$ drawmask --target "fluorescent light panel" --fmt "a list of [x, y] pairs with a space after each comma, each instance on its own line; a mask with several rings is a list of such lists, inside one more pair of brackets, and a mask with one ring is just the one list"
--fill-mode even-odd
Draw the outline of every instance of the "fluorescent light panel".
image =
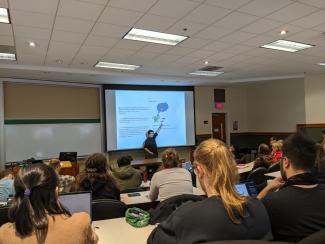
[[133, 28], [124, 36], [124, 40], [125, 39], [140, 41], [162, 44], [175, 46], [176, 45], [184, 40], [188, 38], [189, 37], [177, 35], [152, 31], [134, 28]]
[[325, 66], [325, 62], [322, 62], [318, 63], [318, 65], [323, 66]]
[[285, 40], [277, 40], [277, 41], [261, 46], [261, 47], [265, 48], [278, 50], [290, 52], [296, 52], [305, 49], [313, 47], [314, 46], [302, 43], [301, 43]]
[[15, 61], [16, 59], [16, 55], [13, 53], [0, 53], [0, 60], [11, 60]]
[[107, 68], [114, 69], [131, 70], [135, 70], [139, 68], [140, 67], [139, 65], [125, 64], [114, 63], [104, 62], [99, 62], [94, 66], [96, 67]]
[[10, 23], [9, 17], [8, 10], [7, 8], [0, 8], [0, 23]]
[[209, 76], [214, 77], [222, 74], [225, 72], [209, 71], [202, 71], [199, 70], [189, 73], [191, 75], [206, 76]]

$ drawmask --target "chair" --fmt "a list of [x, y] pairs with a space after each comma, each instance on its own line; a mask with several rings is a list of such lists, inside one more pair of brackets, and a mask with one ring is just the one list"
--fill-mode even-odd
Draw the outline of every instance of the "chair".
[[9, 208], [10, 207], [0, 207], [0, 226], [8, 222], [9, 222], [8, 212]]
[[278, 163], [274, 163], [270, 165], [267, 171], [267, 173], [270, 173], [280, 171], [280, 164]]
[[264, 175], [267, 173], [267, 169], [263, 167], [259, 167], [254, 170], [248, 175], [247, 180], [253, 180], [256, 186], [257, 191], [260, 192], [267, 184], [267, 177]]
[[175, 196], [167, 199], [161, 202], [157, 205], [155, 209], [151, 209], [147, 212], [149, 212], [151, 217], [150, 222], [150, 224], [154, 224], [159, 223], [165, 220], [179, 207], [186, 202], [191, 201], [195, 202], [203, 200], [206, 197], [196, 195], [188, 194], [183, 194], [181, 195]]
[[92, 219], [93, 221], [100, 220], [116, 218], [124, 217], [126, 209], [126, 205], [122, 202], [117, 200], [111, 199], [98, 199], [92, 201]]
[[314, 233], [298, 242], [297, 244], [323, 244], [325, 243], [324, 239], [325, 241], [325, 229], [319, 231]]

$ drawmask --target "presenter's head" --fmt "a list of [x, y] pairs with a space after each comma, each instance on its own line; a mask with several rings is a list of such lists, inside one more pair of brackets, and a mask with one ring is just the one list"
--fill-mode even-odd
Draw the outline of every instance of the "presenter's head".
[[163, 152], [161, 157], [162, 159], [163, 167], [166, 168], [171, 168], [178, 167], [179, 165], [179, 157], [176, 150], [173, 148], [168, 148]]
[[147, 133], [147, 137], [149, 138], [153, 138], [154, 136], [154, 131], [152, 130], [148, 130]]
[[16, 195], [9, 211], [9, 217], [14, 221], [16, 230], [19, 235], [23, 237], [28, 236], [35, 233], [38, 241], [38, 243], [44, 243], [48, 230], [48, 217], [59, 214], [70, 216], [70, 213], [62, 206], [58, 200], [59, 182], [58, 176], [54, 169], [44, 164], [33, 164], [29, 166], [21, 168], [15, 178], [14, 184]]
[[240, 196], [236, 190], [235, 185], [239, 179], [236, 163], [232, 154], [225, 144], [222, 141], [214, 139], [210, 139], [202, 142], [196, 149], [194, 153], [194, 168], [203, 189], [209, 197], [214, 196], [219, 196], [221, 199], [230, 219], [235, 223], [240, 223], [240, 217], [243, 217], [243, 204], [248, 200], [244, 197]]

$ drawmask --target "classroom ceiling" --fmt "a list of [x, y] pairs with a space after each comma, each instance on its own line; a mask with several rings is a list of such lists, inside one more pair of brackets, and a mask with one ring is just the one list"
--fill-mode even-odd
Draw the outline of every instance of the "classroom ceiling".
[[[176, 84], [195, 84], [204, 85], [233, 83], [238, 81], [245, 82], [263, 77], [301, 76], [304, 72], [317, 73], [325, 73], [325, 67], [316, 64], [325, 61], [325, 0], [319, 0], [27, 0], [0, 0], [0, 6], [9, 8], [12, 24], [0, 24], [0, 45], [15, 46], [18, 61], [0, 61], [0, 77], [77, 81], [100, 83], [118, 82], [120, 78], [128, 83], [159, 83], [163, 80]], [[190, 37], [175, 47], [121, 39], [132, 27], [188, 36]], [[265, 49], [259, 47], [279, 39], [283, 39], [315, 45], [314, 47], [294, 53]], [[93, 68], [98, 61], [143, 65], [138, 70], [125, 72]], [[213, 78], [191, 76], [188, 73], [203, 67], [206, 60], [212, 65], [223, 67], [224, 74]], [[287, 34], [283, 36], [279, 35], [281, 30], [288, 30]], [[27, 44], [32, 40], [37, 46], [31, 47]]]

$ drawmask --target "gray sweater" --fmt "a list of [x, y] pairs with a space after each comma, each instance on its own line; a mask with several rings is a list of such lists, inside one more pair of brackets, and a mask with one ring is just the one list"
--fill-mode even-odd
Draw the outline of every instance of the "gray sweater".
[[149, 198], [153, 201], [157, 200], [158, 196], [161, 202], [166, 199], [177, 195], [188, 194], [193, 194], [192, 180], [190, 172], [185, 169], [181, 168], [170, 168], [168, 169], [164, 169], [154, 174], [151, 181]]

